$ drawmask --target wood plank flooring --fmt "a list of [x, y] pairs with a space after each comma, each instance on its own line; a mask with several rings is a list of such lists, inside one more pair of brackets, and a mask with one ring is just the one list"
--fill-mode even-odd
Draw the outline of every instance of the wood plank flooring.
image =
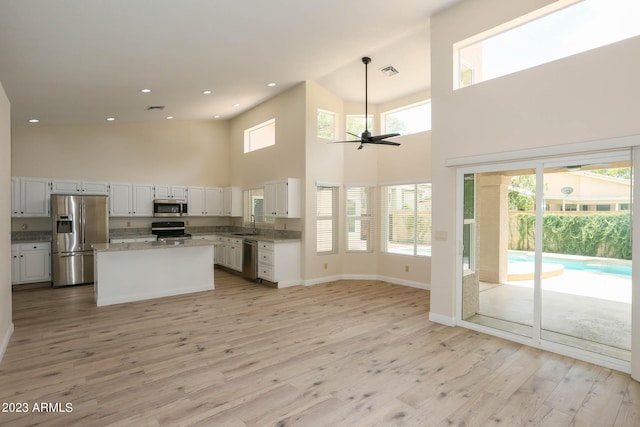
[[[59, 289], [41, 288], [14, 290], [13, 301], [15, 331], [0, 367], [0, 410], [10, 410], [9, 403], [26, 403], [28, 413], [0, 412], [1, 426], [45, 425], [50, 426], [406, 426], [640, 426], [640, 384], [621, 373], [460, 328], [451, 328], [428, 322], [429, 292], [375, 281], [342, 281], [308, 287], [274, 289], [252, 283], [217, 269], [215, 291], [98, 308], [93, 302], [93, 287], [85, 286]], [[46, 402], [53, 412], [33, 412]]]

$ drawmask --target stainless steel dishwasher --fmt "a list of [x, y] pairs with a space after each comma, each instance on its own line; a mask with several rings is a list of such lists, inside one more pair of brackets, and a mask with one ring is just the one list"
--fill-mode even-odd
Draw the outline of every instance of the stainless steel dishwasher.
[[243, 241], [243, 253], [242, 274], [244, 278], [251, 280], [257, 280], [258, 267], [257, 244], [257, 240], [245, 239]]

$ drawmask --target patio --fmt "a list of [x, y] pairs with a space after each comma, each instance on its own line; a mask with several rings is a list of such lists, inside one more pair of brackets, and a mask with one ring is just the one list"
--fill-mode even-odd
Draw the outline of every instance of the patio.
[[[624, 360], [630, 360], [631, 332], [631, 280], [630, 276], [565, 269], [561, 274], [545, 278], [542, 282], [542, 330], [541, 334], [543, 339], [591, 351]], [[533, 304], [533, 280], [517, 280], [500, 284], [480, 283], [480, 308], [479, 313], [466, 320], [479, 324], [525, 336], [532, 336]]]

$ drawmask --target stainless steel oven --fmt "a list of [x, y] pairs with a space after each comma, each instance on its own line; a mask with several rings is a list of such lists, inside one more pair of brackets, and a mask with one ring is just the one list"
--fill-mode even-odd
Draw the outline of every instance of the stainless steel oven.
[[153, 203], [154, 209], [154, 217], [175, 217], [186, 216], [188, 212], [187, 204], [186, 200], [182, 199], [155, 199]]

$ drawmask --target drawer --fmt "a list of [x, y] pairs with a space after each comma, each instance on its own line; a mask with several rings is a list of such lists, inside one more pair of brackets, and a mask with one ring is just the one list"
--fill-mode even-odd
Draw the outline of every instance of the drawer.
[[261, 250], [258, 253], [258, 261], [259, 263], [263, 263], [269, 265], [273, 265], [273, 261], [274, 255], [273, 257], [273, 252]]
[[273, 268], [274, 267], [266, 265], [262, 264], [261, 263], [258, 267], [258, 277], [271, 281], [274, 281]]
[[259, 242], [258, 243], [258, 248], [262, 250], [266, 250], [273, 251], [274, 246], [272, 242], [265, 242], [261, 241]]
[[35, 243], [23, 243], [19, 245], [19, 247], [21, 251], [37, 250], [49, 250], [50, 246], [51, 245], [47, 242], [39, 242]]

